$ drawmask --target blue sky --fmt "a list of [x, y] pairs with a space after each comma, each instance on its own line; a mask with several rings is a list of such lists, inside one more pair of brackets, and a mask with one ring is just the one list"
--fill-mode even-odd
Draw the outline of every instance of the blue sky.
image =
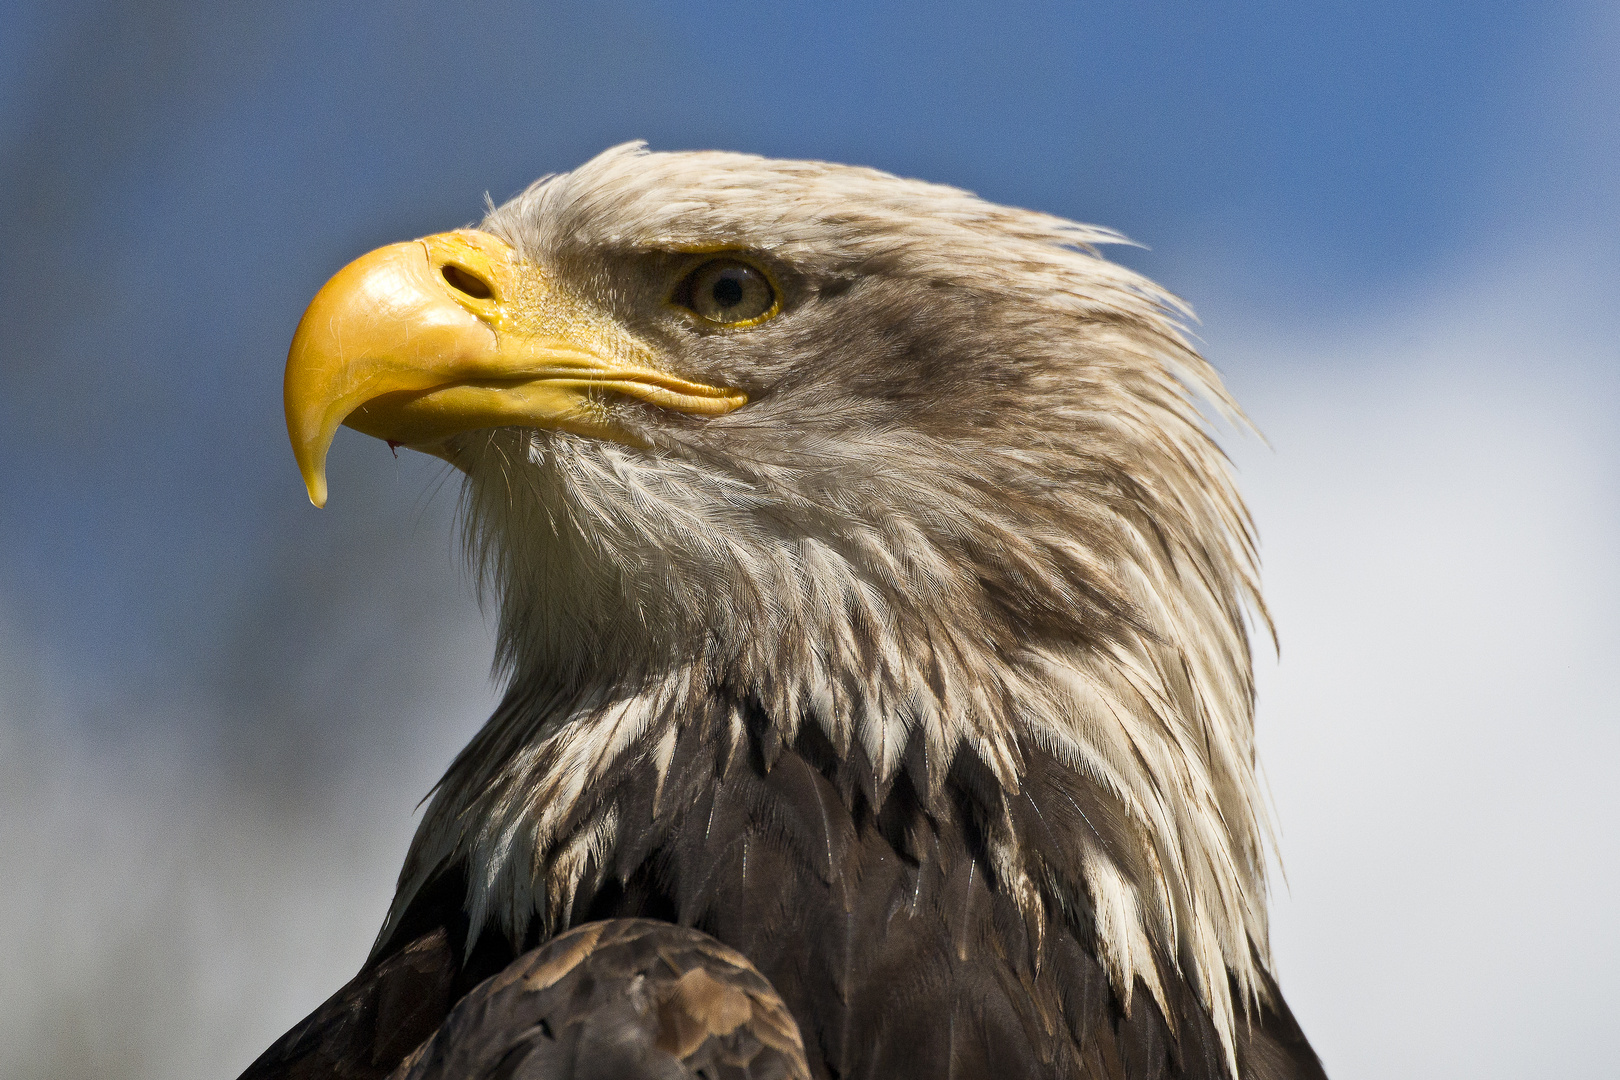
[[1614, 146], [1567, 83], [1581, 78], [1582, 10], [1502, 4], [1143, 4], [1127, 14], [1111, 5], [760, 5], [696, 4], [259, 6], [20, 6], [0, 98], [4, 199], [0, 222], [9, 252], [0, 280], [13, 321], [0, 387], [0, 452], [28, 466], [8, 472], [1, 535], [23, 591], [75, 596], [87, 619], [62, 624], [46, 606], [39, 631], [67, 648], [118, 653], [129, 629], [209, 576], [236, 574], [235, 559], [255, 559], [273, 493], [288, 499], [275, 396], [280, 354], [313, 283], [375, 242], [475, 220], [485, 191], [498, 199], [625, 138], [669, 148], [710, 146], [858, 162], [969, 187], [991, 198], [1115, 226], [1149, 247], [1117, 254], [1186, 294], [1208, 318], [1217, 302], [1288, 321], [1329, 320], [1394, 296], [1504, 233], [1544, 228], [1545, 200], [1586, 200]]
[[[1273, 441], [1236, 448], [1261, 524], [1285, 648], [1260, 718], [1295, 890], [1278, 900], [1284, 983], [1339, 1075], [1388, 1076], [1403, 1035], [1368, 1036], [1379, 974], [1321, 946], [1360, 911], [1379, 910], [1350, 877], [1428, 826], [1406, 819], [1346, 832], [1362, 794], [1334, 763], [1361, 761], [1393, 807], [1423, 779], [1345, 735], [1376, 711], [1442, 769], [1463, 699], [1497, 770], [1528, 759], [1519, 727], [1550, 681], [1568, 689], [1539, 746], [1559, 748], [1512, 790], [1549, 819], [1614, 820], [1614, 800], [1555, 811], [1535, 783], [1560, 784], [1557, 762], [1612, 743], [1616, 703], [1599, 672], [1620, 639], [1600, 602], [1616, 592], [1617, 309], [1620, 280], [1620, 19], [1603, 3], [878, 3], [55, 4], [0, 1], [0, 501], [0, 759], [0, 810], [28, 824], [0, 834], [0, 857], [39, 871], [0, 897], [50, 977], [0, 974], [0, 1001], [83, 1002], [106, 950], [178, 971], [176, 997], [101, 1033], [70, 1030], [26, 1044], [62, 1075], [205, 1076], [268, 1040], [353, 968], [384, 903], [415, 801], [488, 706], [487, 633], [452, 557], [450, 490], [434, 464], [341, 434], [331, 462], [338, 499], [320, 514], [308, 507], [281, 428], [280, 364], [304, 303], [337, 266], [378, 244], [477, 220], [486, 191], [497, 200], [624, 139], [863, 163], [1119, 229], [1148, 246], [1114, 252], [1193, 302], [1209, 354]], [[39, 896], [107, 872], [40, 854], [63, 820], [90, 852], [145, 851], [98, 905], [89, 886], [75, 935]], [[290, 973], [285, 998], [257, 999], [199, 951], [217, 939]], [[135, 902], [173, 910], [153, 867], [187, 866], [184, 933], [112, 918]], [[1573, 913], [1560, 961], [1530, 955], [1600, 997], [1616, 985], [1577, 957]], [[109, 1050], [141, 1022], [177, 1024], [182, 1036], [142, 1058]], [[1447, 911], [1457, 896], [1415, 856], [1398, 886]], [[1411, 810], [1439, 831], [1457, 810], [1500, 799], [1501, 783]], [[1530, 1035], [1497, 1045], [1472, 1076], [1534, 1060]], [[1496, 848], [1459, 838], [1482, 890]], [[1437, 706], [1457, 671], [1492, 691]], [[1368, 934], [1417, 933], [1398, 906]], [[1613, 896], [1614, 878], [1588, 880], [1571, 895]], [[1476, 602], [1496, 581], [1515, 584], [1494, 607]], [[1450, 1040], [1470, 1037], [1461, 1014], [1440, 1020]], [[1417, 600], [1422, 616], [1384, 621], [1392, 606]], [[1508, 933], [1495, 913], [1470, 931]], [[1612, 934], [1590, 948], [1620, 961]]]

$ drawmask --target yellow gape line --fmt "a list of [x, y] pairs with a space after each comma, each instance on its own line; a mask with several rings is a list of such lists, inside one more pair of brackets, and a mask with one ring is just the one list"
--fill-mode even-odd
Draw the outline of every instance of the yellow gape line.
[[704, 415], [727, 414], [747, 402], [742, 392], [690, 382], [655, 368], [615, 324], [549, 289], [537, 267], [522, 262], [509, 244], [485, 232], [462, 230], [380, 248], [344, 267], [314, 297], [295, 332], [285, 373], [284, 400], [290, 441], [313, 505], [323, 506], [327, 497], [325, 458], [340, 423], [390, 442], [446, 457], [445, 441], [461, 432], [507, 426], [554, 428], [611, 439], [622, 439], [593, 393], [612, 390], [669, 409]]

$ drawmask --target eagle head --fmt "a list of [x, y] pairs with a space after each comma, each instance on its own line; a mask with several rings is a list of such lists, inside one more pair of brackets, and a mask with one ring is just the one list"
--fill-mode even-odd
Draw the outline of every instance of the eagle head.
[[629, 824], [592, 794], [635, 761], [662, 774], [683, 731], [756, 754], [767, 770], [781, 749], [813, 737], [856, 777], [852, 796], [879, 807], [900, 782], [926, 807], [966, 784], [981, 808], [989, 869], [1023, 909], [1083, 922], [1121, 997], [1184, 972], [1231, 1048], [1232, 993], [1261, 993], [1266, 955], [1263, 812], [1254, 777], [1249, 614], [1260, 607], [1251, 525], [1198, 404], [1236, 413], [1217, 377], [1180, 328], [1188, 310], [1155, 284], [1097, 255], [1117, 234], [868, 169], [722, 153], [652, 153], [628, 144], [534, 185], [471, 228], [381, 249], [345, 268], [313, 301], [294, 342], [285, 379], [288, 426], [313, 502], [325, 502], [324, 458], [338, 424], [442, 457], [463, 472], [467, 551], [499, 608], [499, 662], [510, 686], [503, 706], [442, 781], [411, 853], [394, 918], [421, 885], [452, 862], [467, 866], [471, 917], [519, 936], [533, 917], [560, 926], [575, 894]]

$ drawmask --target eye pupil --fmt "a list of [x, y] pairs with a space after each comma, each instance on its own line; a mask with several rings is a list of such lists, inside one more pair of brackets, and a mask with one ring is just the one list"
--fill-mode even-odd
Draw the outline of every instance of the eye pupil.
[[678, 287], [672, 299], [704, 320], [722, 326], [746, 326], [765, 320], [777, 312], [778, 296], [770, 279], [756, 266], [740, 258], [723, 257], [709, 260], [690, 272]]

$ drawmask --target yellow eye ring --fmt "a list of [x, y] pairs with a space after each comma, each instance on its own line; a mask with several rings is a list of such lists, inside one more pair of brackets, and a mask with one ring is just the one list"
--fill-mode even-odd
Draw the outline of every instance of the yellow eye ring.
[[752, 263], [733, 256], [723, 256], [707, 260], [689, 272], [678, 285], [671, 301], [686, 309], [708, 324], [728, 328], [739, 328], [757, 325], [775, 316], [781, 308], [780, 294], [767, 274]]

